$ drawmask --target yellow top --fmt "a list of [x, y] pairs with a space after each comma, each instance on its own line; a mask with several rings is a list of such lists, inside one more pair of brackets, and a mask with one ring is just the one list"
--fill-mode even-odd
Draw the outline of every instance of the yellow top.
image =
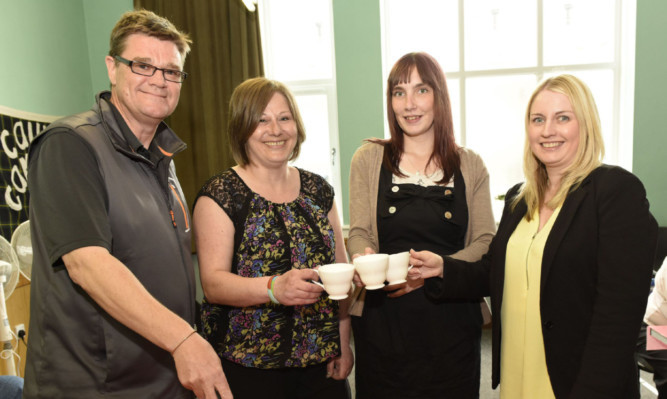
[[559, 206], [539, 232], [539, 209], [530, 222], [523, 218], [508, 241], [506, 259], [504, 287], [501, 310], [501, 362], [500, 399], [538, 398], [543, 399], [555, 398], [547, 370], [542, 332], [540, 309], [540, 288], [542, 257], [546, 241], [560, 210]]

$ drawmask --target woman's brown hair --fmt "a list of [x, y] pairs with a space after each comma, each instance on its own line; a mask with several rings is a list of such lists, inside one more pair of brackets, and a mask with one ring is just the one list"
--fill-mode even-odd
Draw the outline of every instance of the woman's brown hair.
[[399, 169], [400, 160], [403, 153], [404, 133], [397, 121], [392, 105], [392, 96], [395, 86], [401, 83], [409, 83], [411, 73], [415, 67], [423, 83], [432, 88], [434, 95], [434, 102], [433, 106], [434, 118], [433, 124], [434, 130], [434, 149], [428, 161], [443, 169], [443, 179], [437, 183], [443, 184], [449, 182], [452, 177], [460, 168], [459, 148], [455, 141], [453, 126], [451, 106], [445, 76], [438, 62], [431, 56], [424, 52], [413, 52], [402, 56], [394, 65], [387, 80], [387, 90], [386, 94], [388, 123], [391, 137], [385, 140], [375, 139], [371, 141], [385, 145], [389, 151], [385, 151], [384, 164], [394, 174], [398, 176], [406, 176]]
[[258, 125], [263, 112], [275, 93], [284, 95], [297, 128], [297, 140], [289, 160], [295, 160], [300, 152], [300, 147], [305, 139], [305, 129], [294, 97], [285, 85], [277, 81], [259, 77], [249, 79], [238, 85], [233, 92], [230, 100], [229, 109], [228, 132], [233, 159], [241, 166], [248, 165], [250, 161], [246, 148], [246, 144]]

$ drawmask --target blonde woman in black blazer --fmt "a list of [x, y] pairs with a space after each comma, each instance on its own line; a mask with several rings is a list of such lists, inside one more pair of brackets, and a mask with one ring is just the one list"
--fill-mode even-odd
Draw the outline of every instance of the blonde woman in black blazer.
[[[493, 357], [492, 384], [495, 389], [501, 383], [500, 398], [639, 398], [638, 375], [633, 353], [647, 299], [657, 238], [657, 223], [651, 214], [643, 185], [637, 177], [621, 168], [602, 164], [603, 146], [597, 109], [587, 86], [572, 75], [561, 75], [544, 81], [534, 92], [527, 107], [524, 161], [525, 182], [508, 190], [499, 228], [487, 254], [478, 262], [466, 262], [424, 251], [412, 252], [410, 278], [426, 278], [426, 292], [434, 298], [473, 298], [491, 295], [493, 316]], [[515, 316], [525, 308], [525, 323]], [[526, 347], [516, 346], [517, 340], [520, 344], [523, 333]], [[508, 350], [507, 342], [513, 342], [512, 350]]]

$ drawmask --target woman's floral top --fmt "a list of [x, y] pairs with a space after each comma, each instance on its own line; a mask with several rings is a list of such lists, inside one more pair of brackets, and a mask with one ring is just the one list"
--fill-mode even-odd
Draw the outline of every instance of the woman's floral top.
[[[234, 170], [230, 169], [208, 180], [197, 196], [211, 197], [226, 213], [234, 223], [235, 231], [232, 272], [244, 277], [257, 277], [282, 274], [293, 268], [304, 269], [335, 262], [335, 250], [334, 233], [328, 218], [334, 199], [333, 189], [321, 176], [299, 169], [301, 185], [300, 193], [294, 201], [280, 204], [269, 201], [250, 190]], [[270, 302], [261, 305], [241, 308], [207, 303], [205, 298], [202, 305], [203, 336], [210, 342], [221, 357], [247, 367], [270, 369], [286, 367], [301, 367], [321, 363], [340, 354], [338, 302], [329, 300], [324, 292], [318, 302], [311, 305], [289, 306], [277, 305]]]

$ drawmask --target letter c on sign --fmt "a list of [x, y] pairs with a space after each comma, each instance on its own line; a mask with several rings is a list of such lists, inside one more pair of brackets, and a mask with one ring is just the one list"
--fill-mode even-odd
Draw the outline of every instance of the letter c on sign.
[[3, 130], [1, 134], [0, 135], [0, 140], [3, 149], [9, 158], [14, 159], [18, 158], [18, 152], [16, 148], [13, 148], [13, 150], [10, 150], [7, 145], [6, 140], [6, 139], [10, 134], [8, 130]]

